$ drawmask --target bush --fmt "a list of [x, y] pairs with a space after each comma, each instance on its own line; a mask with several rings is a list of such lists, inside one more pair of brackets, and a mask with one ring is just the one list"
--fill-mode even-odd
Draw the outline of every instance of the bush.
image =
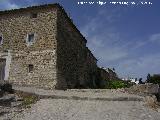
[[132, 84], [126, 81], [116, 80], [109, 80], [111, 81], [107, 81], [107, 83], [105, 87], [107, 89], [113, 89], [124, 88], [132, 86]]
[[26, 108], [30, 108], [32, 106], [30, 105], [35, 103], [39, 100], [39, 96], [36, 95], [31, 93], [27, 93], [20, 91], [15, 91], [16, 96], [19, 96], [17, 97], [22, 98], [22, 107]]
[[159, 84], [160, 86], [160, 75], [155, 75], [151, 76], [147, 75], [150, 77], [147, 77], [147, 82], [150, 83]]
[[30, 105], [34, 103], [38, 100], [36, 96], [26, 96], [22, 98], [24, 99], [23, 100], [22, 105], [27, 108], [32, 107]]

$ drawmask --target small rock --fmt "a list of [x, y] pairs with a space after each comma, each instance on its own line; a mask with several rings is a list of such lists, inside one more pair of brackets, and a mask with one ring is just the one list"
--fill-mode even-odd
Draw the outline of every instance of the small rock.
[[15, 101], [23, 101], [23, 98], [16, 96], [15, 97]]
[[22, 105], [22, 102], [21, 101], [17, 101], [15, 102], [11, 102], [11, 107], [17, 107]]

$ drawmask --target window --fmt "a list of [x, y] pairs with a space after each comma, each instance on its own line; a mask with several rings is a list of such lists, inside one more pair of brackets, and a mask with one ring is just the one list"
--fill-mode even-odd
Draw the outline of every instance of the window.
[[27, 33], [26, 42], [28, 47], [34, 44], [36, 39], [37, 34], [35, 33], [29, 33], [28, 35]]
[[29, 64], [28, 66], [28, 70], [29, 74], [31, 72], [33, 72], [33, 70], [34, 66], [31, 64]]
[[32, 34], [29, 34], [28, 37], [28, 42], [32, 43], [33, 41], [34, 43], [34, 36], [36, 35]]
[[37, 13], [32, 13], [31, 16], [31, 18], [37, 18]]
[[3, 38], [1, 34], [0, 36], [0, 44], [1, 46], [3, 42]]

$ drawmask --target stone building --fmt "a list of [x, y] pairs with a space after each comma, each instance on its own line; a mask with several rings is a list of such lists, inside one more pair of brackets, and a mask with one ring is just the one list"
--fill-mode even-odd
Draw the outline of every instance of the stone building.
[[113, 70], [111, 68], [107, 68], [101, 67], [103, 68], [98, 68], [99, 74], [100, 74], [99, 77], [100, 75], [102, 79], [107, 80], [118, 80], [119, 79], [117, 73]]
[[105, 69], [107, 72], [108, 74], [109, 72], [109, 80], [118, 80], [119, 79], [116, 72], [115, 71], [113, 67], [113, 69], [109, 68]]
[[118, 77], [117, 73], [113, 70], [109, 68], [100, 67], [102, 68], [98, 67], [97, 69], [97, 73], [98, 79], [96, 81], [96, 85], [101, 88], [104, 88], [107, 83], [107, 81], [114, 80], [120, 80]]
[[7, 80], [13, 84], [46, 88], [55, 89], [53, 88], [60, 89], [80, 87], [96, 87], [95, 81], [96, 77], [97, 65], [97, 60], [91, 52], [86, 46], [87, 41], [73, 23], [71, 19], [67, 15], [63, 8], [58, 4], [51, 4], [47, 5], [44, 5], [18, 9], [4, 11], [0, 11], [0, 80]]

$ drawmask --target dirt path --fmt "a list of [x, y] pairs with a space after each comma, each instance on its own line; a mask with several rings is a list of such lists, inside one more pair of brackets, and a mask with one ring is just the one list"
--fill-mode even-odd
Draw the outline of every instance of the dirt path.
[[14, 120], [160, 120], [160, 113], [159, 113], [148, 108], [143, 105], [145, 103], [138, 101], [101, 101], [97, 100], [93, 101], [71, 100], [67, 100], [61, 99], [57, 100], [53, 99], [42, 99], [32, 106], [32, 108], [27, 110], [20, 114], [15, 117]]
[[14, 89], [19, 90], [30, 93], [33, 93], [41, 96], [41, 98], [37, 103], [32, 105], [31, 108], [25, 110], [19, 113], [11, 113], [10, 118], [8, 119], [15, 120], [160, 120], [160, 112], [153, 110], [145, 105], [144, 96], [141, 96], [130, 94], [122, 90], [69, 90], [65, 91], [61, 90], [47, 90], [39, 89], [24, 87], [14, 87]]

